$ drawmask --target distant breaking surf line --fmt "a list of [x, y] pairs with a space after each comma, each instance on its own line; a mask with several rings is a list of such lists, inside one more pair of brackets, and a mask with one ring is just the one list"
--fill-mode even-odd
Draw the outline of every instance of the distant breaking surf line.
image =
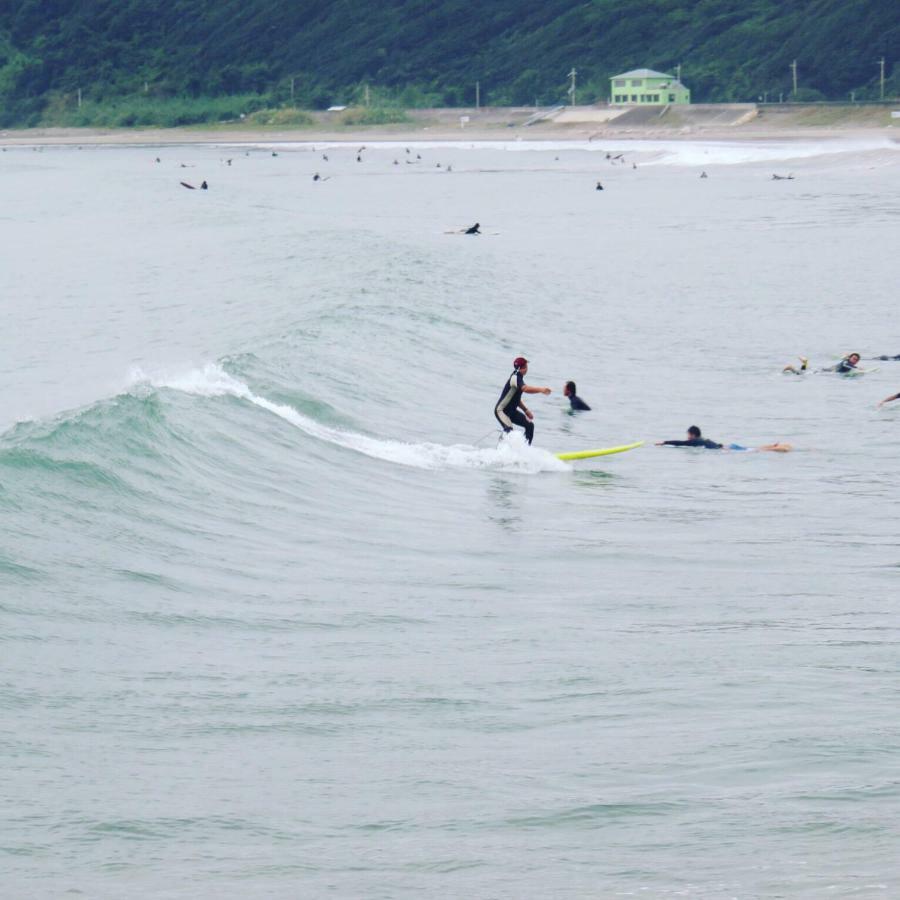
[[274, 402], [254, 393], [248, 385], [230, 375], [218, 363], [208, 365], [177, 377], [149, 378], [137, 370], [133, 376], [134, 383], [148, 383], [154, 388], [175, 390], [198, 396], [209, 397], [231, 396], [250, 403], [283, 419], [312, 437], [374, 458], [409, 467], [434, 470], [448, 468], [496, 468], [527, 473], [546, 471], [568, 471], [569, 467], [546, 451], [507, 441], [497, 448], [479, 448], [468, 445], [449, 446], [431, 443], [411, 443], [380, 439], [323, 425], [287, 405]]

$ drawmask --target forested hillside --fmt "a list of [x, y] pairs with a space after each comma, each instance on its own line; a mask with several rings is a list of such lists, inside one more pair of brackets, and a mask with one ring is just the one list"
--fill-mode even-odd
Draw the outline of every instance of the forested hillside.
[[51, 120], [75, 124], [106, 109], [132, 109], [124, 124], [150, 124], [159, 110], [180, 102], [187, 118], [226, 118], [254, 108], [290, 105], [311, 108], [359, 102], [367, 85], [373, 106], [473, 105], [477, 79], [485, 105], [563, 102], [570, 68], [577, 67], [580, 103], [607, 98], [609, 75], [637, 66], [671, 71], [678, 63], [695, 101], [742, 101], [791, 93], [790, 61], [798, 59], [798, 100], [878, 97], [879, 59], [886, 56], [887, 96], [900, 94], [900, 0], [620, 0], [487, 0], [383, 0], [379, 4], [348, 0], [55, 0], [0, 0], [0, 124], [28, 124]]

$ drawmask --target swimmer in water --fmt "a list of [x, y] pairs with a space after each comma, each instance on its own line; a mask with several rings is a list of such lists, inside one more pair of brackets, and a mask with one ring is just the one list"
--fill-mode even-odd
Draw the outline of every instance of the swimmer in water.
[[878, 403], [877, 406], [879, 408], [883, 407], [887, 403], [892, 402], [900, 399], [900, 392], [886, 398]]
[[751, 450], [775, 452], [790, 452], [793, 448], [790, 444], [779, 442], [765, 445], [755, 448], [750, 448], [734, 443], [727, 446], [703, 437], [700, 428], [695, 425], [688, 427], [686, 440], [671, 440], [655, 442], [657, 446], [666, 446], [689, 447], [718, 450], [747, 451]]
[[480, 227], [480, 223], [476, 222], [474, 225], [469, 228], [464, 230], [462, 233], [468, 235], [481, 235]]
[[591, 407], [576, 395], [576, 385], [574, 381], [567, 381], [564, 387], [564, 396], [569, 399], [571, 411], [590, 411]]

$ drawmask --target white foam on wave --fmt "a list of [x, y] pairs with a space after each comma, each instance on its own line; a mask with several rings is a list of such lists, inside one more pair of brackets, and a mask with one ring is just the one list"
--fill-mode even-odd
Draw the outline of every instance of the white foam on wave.
[[833, 155], [856, 154], [873, 151], [899, 151], [900, 146], [887, 138], [866, 139], [828, 139], [812, 141], [795, 140], [749, 141], [682, 141], [656, 145], [661, 155], [646, 164], [690, 166], [715, 165], [738, 165], [776, 161], [801, 160]]
[[[540, 152], [557, 154], [566, 151], [597, 153], [623, 153], [647, 165], [691, 166], [708, 165], [730, 165], [807, 159], [834, 154], [851, 154], [869, 151], [900, 151], [900, 145], [888, 137], [856, 138], [825, 138], [817, 140], [779, 139], [761, 140], [711, 140], [683, 138], [669, 139], [626, 139], [600, 135], [594, 140], [571, 140], [439, 141], [398, 142], [394, 141], [372, 141], [369, 145], [371, 150], [396, 150], [404, 148], [424, 150]], [[339, 149], [357, 146], [348, 142], [317, 143], [303, 142], [266, 142], [254, 145], [261, 149], [311, 149], [314, 145], [319, 149]]]
[[520, 439], [505, 440], [498, 448], [480, 448], [469, 445], [445, 445], [430, 443], [411, 443], [381, 439], [326, 426], [286, 405], [274, 402], [254, 393], [245, 383], [227, 373], [219, 364], [208, 364], [203, 367], [175, 377], [149, 377], [137, 369], [132, 374], [132, 385], [149, 384], [156, 388], [165, 388], [205, 397], [231, 396], [248, 402], [281, 418], [316, 439], [378, 459], [397, 464], [422, 469], [464, 468], [473, 469], [498, 469], [523, 473], [534, 473], [546, 471], [568, 471], [570, 467], [547, 451], [528, 446]]

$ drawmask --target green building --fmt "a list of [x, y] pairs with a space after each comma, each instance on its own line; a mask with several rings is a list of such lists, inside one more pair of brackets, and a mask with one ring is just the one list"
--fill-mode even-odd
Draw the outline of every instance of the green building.
[[675, 76], [648, 69], [637, 69], [611, 77], [610, 105], [632, 105], [641, 106], [677, 104], [690, 104], [690, 92]]

